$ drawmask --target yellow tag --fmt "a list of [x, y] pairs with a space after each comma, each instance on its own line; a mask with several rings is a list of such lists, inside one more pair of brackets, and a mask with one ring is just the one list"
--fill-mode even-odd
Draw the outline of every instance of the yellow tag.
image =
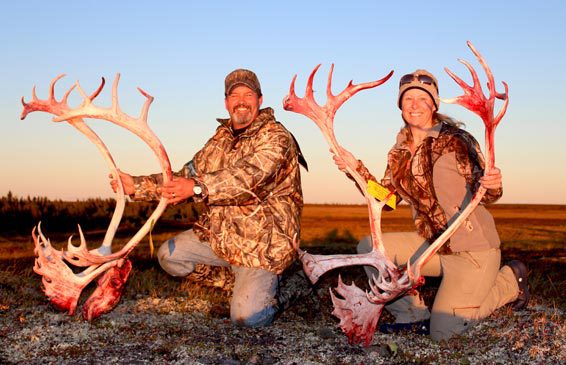
[[153, 257], [154, 250], [154, 246], [152, 236], [152, 231], [154, 227], [155, 222], [153, 219], [151, 222], [149, 234], [149, 242], [150, 254], [150, 258]]
[[[369, 180], [368, 183], [367, 189], [366, 189], [369, 194], [380, 201], [382, 201], [391, 193], [390, 190], [381, 185], [375, 181]], [[392, 195], [388, 200], [386, 204], [393, 209], [397, 208], [396, 207], [396, 196]]]

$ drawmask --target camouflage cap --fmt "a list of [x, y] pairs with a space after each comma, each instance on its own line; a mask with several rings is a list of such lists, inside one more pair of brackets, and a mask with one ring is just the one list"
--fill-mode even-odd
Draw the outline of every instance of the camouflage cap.
[[238, 85], [244, 85], [255, 91], [259, 98], [262, 95], [259, 81], [255, 73], [249, 70], [245, 69], [236, 69], [227, 75], [225, 79], [225, 96], [227, 96], [234, 87]]

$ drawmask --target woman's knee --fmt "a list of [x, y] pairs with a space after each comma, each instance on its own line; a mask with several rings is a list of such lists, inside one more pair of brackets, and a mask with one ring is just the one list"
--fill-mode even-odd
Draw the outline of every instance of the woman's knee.
[[463, 334], [477, 322], [473, 318], [474, 308], [453, 308], [449, 311], [447, 308], [443, 310], [439, 310], [438, 307], [433, 307], [430, 323], [430, 335], [433, 340], [438, 341], [450, 339], [451, 337]]
[[366, 236], [360, 240], [357, 246], [357, 253], [360, 254], [367, 253], [371, 252], [373, 246], [371, 236]]

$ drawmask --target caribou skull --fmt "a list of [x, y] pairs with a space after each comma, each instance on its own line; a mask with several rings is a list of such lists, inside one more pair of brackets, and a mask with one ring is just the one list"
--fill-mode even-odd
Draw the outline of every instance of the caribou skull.
[[[55, 83], [65, 75], [61, 75], [52, 80], [47, 100], [39, 100], [33, 87], [32, 100], [26, 104], [22, 96], [23, 109], [21, 119], [25, 118], [30, 112], [41, 111], [55, 115], [53, 121], [57, 122], [66, 121], [95, 144], [105, 159], [112, 174], [118, 183], [116, 198], [117, 204], [102, 244], [96, 249], [88, 250], [82, 230], [79, 225], [80, 245], [75, 247], [69, 238], [66, 250], [56, 250], [42, 233], [40, 224], [33, 230], [32, 234], [35, 245], [35, 260], [34, 271], [43, 277], [44, 291], [50, 302], [59, 309], [74, 315], [82, 290], [97, 277], [98, 286], [83, 306], [83, 317], [89, 321], [112, 310], [119, 301], [132, 266], [127, 256], [150, 230], [165, 209], [168, 203], [166, 197], [161, 199], [156, 209], [142, 227], [119, 251], [112, 253], [112, 242], [123, 214], [125, 203], [125, 196], [116, 165], [108, 149], [96, 133], [84, 122], [83, 118], [92, 118], [110, 121], [134, 133], [147, 143], [159, 161], [165, 183], [171, 180], [172, 175], [170, 163], [166, 151], [158, 138], [148, 126], [147, 121], [149, 107], [154, 98], [141, 89], [137, 88], [146, 99], [139, 117], [135, 118], [124, 113], [119, 107], [117, 90], [120, 75], [117, 74], [112, 87], [112, 104], [110, 108], [97, 107], [92, 103], [104, 86], [104, 78], [98, 89], [90, 96], [86, 95], [78, 82], [67, 91], [61, 100], [57, 101], [54, 95]], [[69, 95], [76, 86], [83, 99], [81, 105], [74, 109], [69, 107], [67, 101]], [[86, 268], [77, 274], [71, 267]]]
[[[339, 298], [330, 290], [334, 308], [333, 314], [340, 319], [339, 325], [348, 338], [350, 343], [362, 343], [367, 347], [372, 341], [376, 326], [384, 305], [388, 302], [422, 285], [424, 280], [420, 273], [423, 266], [440, 248], [466, 219], [480, 202], [485, 192], [484, 188], [479, 189], [470, 203], [444, 232], [412, 265], [408, 261], [406, 267], [396, 267], [388, 257], [383, 246], [380, 222], [382, 209], [389, 197], [379, 202], [363, 189], [368, 183], [356, 170], [356, 166], [350, 166], [348, 158], [344, 158], [347, 172], [362, 189], [368, 205], [370, 226], [373, 245], [372, 251], [366, 254], [338, 255], [312, 255], [300, 250], [297, 241], [295, 246], [303, 263], [304, 270], [313, 284], [327, 271], [344, 266], [361, 265], [373, 266], [379, 273], [378, 277], [372, 277], [369, 282], [370, 292], [365, 292], [354, 284], [345, 285], [339, 276], [337, 292], [343, 299]], [[308, 80], [304, 98], [298, 98], [294, 91], [295, 76], [292, 81], [289, 94], [283, 101], [284, 109], [305, 115], [316, 123], [329, 144], [333, 153], [341, 157], [344, 149], [338, 143], [333, 132], [333, 122], [336, 111], [342, 104], [360, 90], [379, 86], [390, 78], [393, 71], [379, 81], [356, 85], [350, 84], [337, 97], [331, 93], [332, 65], [328, 79], [327, 88], [327, 103], [323, 106], [318, 105], [314, 99], [312, 85], [314, 76], [320, 65], [313, 70]], [[489, 98], [485, 98], [475, 70], [468, 62], [462, 61], [470, 70], [474, 83], [473, 87], [469, 86], [447, 69], [450, 76], [464, 89], [465, 95], [444, 101], [459, 104], [476, 113], [482, 118], [486, 127], [486, 149], [487, 155], [486, 172], [494, 165], [493, 135], [496, 127], [505, 113], [508, 103], [507, 86], [504, 82], [505, 93], [496, 93], [493, 76], [486, 62], [469, 41], [468, 45], [483, 67], [488, 77]], [[503, 99], [504, 103], [498, 115], [493, 116], [495, 98]]]

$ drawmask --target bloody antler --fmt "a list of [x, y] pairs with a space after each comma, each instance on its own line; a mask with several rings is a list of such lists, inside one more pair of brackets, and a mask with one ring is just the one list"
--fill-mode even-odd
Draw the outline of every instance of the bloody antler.
[[[314, 98], [312, 84], [316, 73], [320, 66], [320, 64], [315, 67], [310, 75], [307, 84], [304, 98], [298, 98], [294, 90], [295, 81], [297, 76], [295, 75], [291, 83], [289, 95], [284, 98], [283, 105], [284, 109], [290, 111], [305, 115], [316, 123], [330, 146], [333, 153], [339, 156], [343, 155], [343, 147], [341, 147], [335, 137], [333, 126], [335, 113], [341, 105], [358, 92], [362, 90], [376, 87], [387, 81], [392, 76], [393, 71], [383, 78], [377, 81], [354, 85], [351, 80], [348, 85], [342, 92], [335, 96], [332, 94], [331, 85], [334, 65], [332, 65], [329, 73], [326, 92], [327, 98], [327, 103], [323, 106], [318, 105]], [[363, 178], [356, 170], [356, 166], [347, 165], [347, 172], [353, 177], [360, 187], [366, 187], [366, 182]], [[364, 192], [364, 194], [368, 200], [373, 202], [370, 207], [370, 216], [380, 214], [376, 205], [377, 203], [368, 193]], [[382, 241], [377, 235], [374, 244], [379, 246], [379, 250], [383, 251]], [[379, 226], [374, 229], [380, 231]], [[371, 223], [377, 222], [372, 220]]]
[[[82, 231], [79, 226], [80, 243], [78, 247], [73, 245], [70, 237], [66, 251], [60, 251], [53, 248], [47, 238], [42, 233], [38, 224], [39, 237], [33, 231], [36, 259], [34, 271], [43, 277], [44, 290], [51, 303], [70, 314], [74, 314], [80, 294], [86, 285], [99, 276], [98, 287], [87, 301], [83, 309], [83, 316], [89, 320], [109, 311], [118, 303], [131, 268], [131, 262], [125, 258], [148, 232], [167, 206], [167, 199], [162, 198], [158, 206], [145, 224], [120, 251], [112, 254], [111, 245], [123, 213], [125, 204], [125, 195], [118, 171], [110, 152], [95, 132], [87, 126], [83, 119], [86, 117], [106, 120], [132, 131], [146, 142], [156, 155], [160, 163], [165, 182], [170, 181], [172, 174], [168, 157], [160, 141], [147, 125], [148, 109], [154, 98], [142, 90], [138, 89], [147, 99], [138, 118], [127, 115], [119, 108], [117, 91], [119, 79], [119, 73], [115, 79], [112, 90], [112, 106], [108, 108], [95, 107], [92, 102], [101, 91], [104, 85], [104, 78], [98, 89], [89, 97], [85, 94], [78, 82], [68, 90], [60, 101], [56, 100], [54, 94], [55, 83], [65, 75], [61, 75], [52, 80], [48, 97], [45, 101], [37, 98], [34, 87], [32, 93], [32, 100], [27, 104], [22, 96], [23, 111], [20, 119], [25, 119], [28, 113], [35, 111], [44, 111], [55, 115], [53, 120], [57, 122], [66, 121], [90, 139], [99, 148], [119, 186], [116, 195], [117, 205], [102, 244], [98, 249], [88, 250]], [[83, 102], [78, 108], [72, 109], [68, 106], [67, 100], [70, 93], [76, 86], [83, 98]], [[75, 274], [65, 261], [74, 266], [87, 267], [82, 272]]]
[[[333, 314], [340, 318], [340, 326], [351, 342], [357, 343], [363, 341], [367, 346], [371, 342], [377, 321], [386, 300], [380, 296], [390, 297], [392, 293], [398, 290], [405, 292], [410, 281], [406, 278], [399, 278], [399, 270], [391, 260], [385, 255], [380, 226], [382, 209], [389, 197], [379, 202], [363, 189], [363, 193], [367, 201], [373, 246], [373, 250], [367, 254], [353, 255], [311, 255], [299, 249], [297, 243], [295, 243], [302, 261], [305, 272], [311, 281], [315, 283], [321, 275], [328, 271], [339, 267], [355, 265], [369, 265], [375, 267], [380, 274], [371, 281], [372, 293], [365, 293], [353, 284], [348, 286], [340, 282], [336, 292], [346, 299], [338, 299], [331, 290], [331, 295], [335, 308]], [[304, 98], [298, 98], [294, 91], [295, 76], [291, 84], [289, 94], [283, 101], [284, 109], [305, 115], [315, 122], [330, 146], [333, 153], [339, 156], [343, 156], [345, 151], [336, 140], [333, 128], [334, 117], [337, 110], [342, 104], [359, 91], [381, 85], [392, 76], [393, 71], [383, 78], [377, 81], [354, 85], [351, 81], [343, 91], [335, 97], [332, 93], [331, 85], [333, 66], [330, 71], [327, 84], [327, 103], [323, 106], [318, 105], [314, 99], [312, 86], [315, 74], [320, 64], [313, 71], [309, 77]], [[346, 157], [346, 169], [360, 187], [364, 188], [368, 184]]]
[[[485, 138], [487, 159], [486, 164], [486, 171], [490, 169], [494, 166], [495, 153], [494, 152], [494, 138], [495, 130], [506, 112], [509, 100], [508, 97], [508, 85], [503, 81], [505, 93], [498, 93], [495, 89], [495, 84], [493, 75], [488, 65], [485, 60], [469, 40], [467, 44], [477, 58], [485, 72], [488, 79], [487, 83], [487, 87], [489, 91], [489, 98], [485, 97], [476, 72], [469, 62], [459, 59], [459, 61], [466, 66], [471, 73], [474, 85], [471, 87], [447, 68], [445, 70], [456, 82], [464, 91], [464, 95], [449, 99], [444, 99], [442, 102], [458, 104], [475, 113], [481, 118], [485, 126]], [[496, 117], [494, 115], [494, 103], [496, 98], [505, 101]]]

